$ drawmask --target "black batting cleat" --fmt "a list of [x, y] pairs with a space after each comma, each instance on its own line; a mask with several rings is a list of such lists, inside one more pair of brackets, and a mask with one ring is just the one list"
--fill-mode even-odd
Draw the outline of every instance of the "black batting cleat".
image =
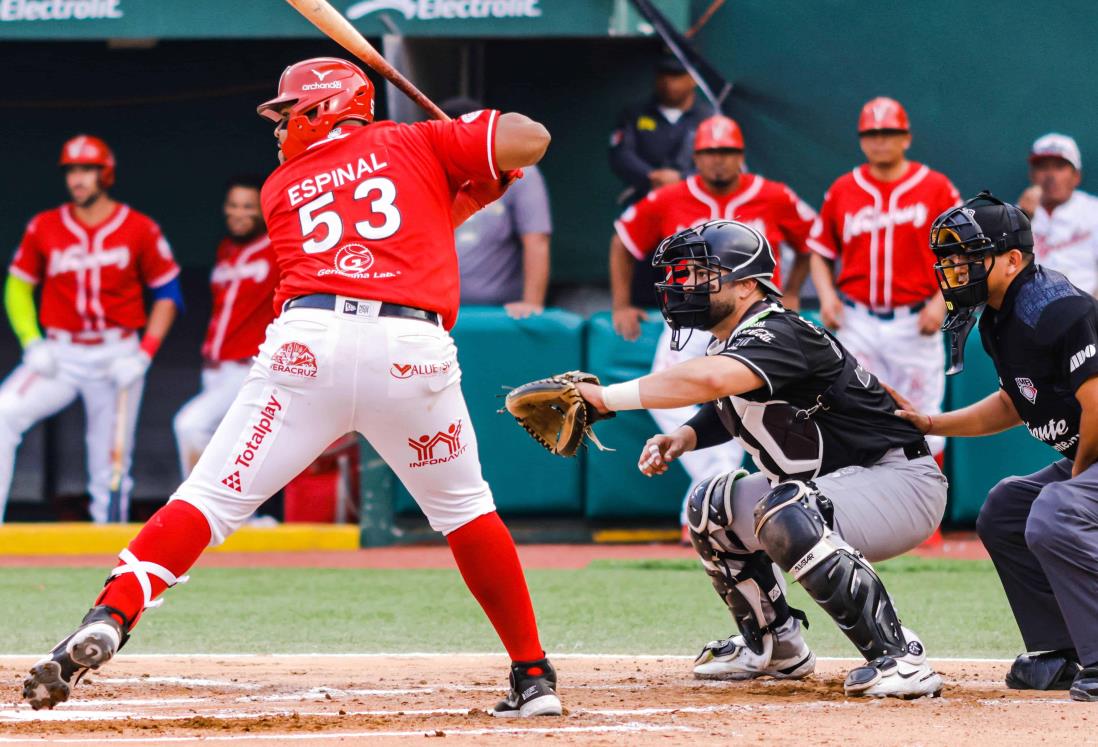
[[557, 678], [555, 670], [546, 658], [531, 662], [512, 662], [510, 676], [510, 691], [507, 697], [499, 702], [489, 713], [496, 717], [509, 717], [560, 716], [562, 712], [561, 702], [556, 692]]
[[1076, 676], [1070, 690], [1070, 696], [1074, 701], [1091, 702], [1098, 702], [1098, 666], [1089, 666], [1081, 669]]
[[53, 648], [50, 654], [32, 667], [23, 685], [23, 698], [36, 710], [53, 707], [69, 698], [71, 687], [75, 686], [89, 669], [97, 669], [113, 657], [129, 637], [112, 613], [125, 617], [115, 609], [101, 605], [92, 608], [84, 617], [79, 628]]

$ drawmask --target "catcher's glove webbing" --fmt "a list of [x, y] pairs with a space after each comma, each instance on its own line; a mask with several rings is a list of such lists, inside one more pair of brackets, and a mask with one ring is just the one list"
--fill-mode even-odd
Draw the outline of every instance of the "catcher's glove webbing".
[[598, 376], [580, 371], [572, 371], [527, 383], [512, 390], [506, 397], [505, 406], [523, 428], [540, 444], [553, 454], [569, 457], [574, 456], [586, 435], [601, 450], [606, 450], [594, 434], [591, 427], [595, 422], [613, 417], [614, 413], [602, 414], [584, 400], [576, 386], [577, 381], [599, 385]]

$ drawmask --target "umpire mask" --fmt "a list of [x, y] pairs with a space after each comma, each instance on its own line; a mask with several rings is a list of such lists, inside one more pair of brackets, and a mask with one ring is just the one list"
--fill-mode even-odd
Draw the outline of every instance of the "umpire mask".
[[[944, 212], [931, 225], [930, 246], [937, 259], [934, 269], [948, 310], [942, 328], [950, 337], [951, 351], [951, 365], [947, 375], [963, 370], [963, 351], [965, 340], [976, 321], [976, 316], [988, 300], [988, 276], [997, 256], [1013, 249], [1031, 254], [1033, 247], [1033, 238], [1029, 220], [1019, 208], [1001, 201], [985, 190], [962, 205]], [[989, 256], [992, 262], [984, 264]]]
[[[765, 237], [753, 228], [735, 221], [717, 220], [681, 231], [664, 239], [654, 252], [652, 265], [664, 271], [664, 281], [655, 284], [660, 311], [672, 330], [671, 348], [679, 351], [690, 338], [694, 329], [708, 330], [717, 325], [726, 315], [726, 311], [712, 306], [711, 297], [720, 291], [722, 283], [736, 280], [755, 279], [765, 293], [780, 296], [781, 292], [773, 282], [775, 263], [774, 255]], [[682, 329], [688, 329], [686, 337], [681, 339]]]

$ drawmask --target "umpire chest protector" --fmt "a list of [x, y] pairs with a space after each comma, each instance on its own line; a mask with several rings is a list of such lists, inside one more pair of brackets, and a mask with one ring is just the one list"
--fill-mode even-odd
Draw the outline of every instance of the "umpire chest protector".
[[775, 303], [761, 302], [752, 308], [726, 342], [714, 340], [707, 353], [736, 359], [758, 374], [765, 384], [755, 391], [719, 400], [713, 404], [723, 425], [752, 455], [759, 469], [773, 482], [795, 479], [804, 481], [846, 466], [874, 464], [888, 450], [918, 443], [923, 437], [914, 427], [893, 415], [896, 405], [876, 380], [830, 333]]

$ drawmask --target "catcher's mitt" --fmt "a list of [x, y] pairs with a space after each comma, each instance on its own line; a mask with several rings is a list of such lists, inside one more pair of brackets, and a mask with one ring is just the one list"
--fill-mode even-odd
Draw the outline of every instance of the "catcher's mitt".
[[527, 383], [512, 390], [505, 399], [506, 408], [535, 440], [553, 454], [570, 457], [575, 455], [585, 436], [589, 437], [599, 449], [606, 450], [598, 440], [591, 428], [595, 422], [613, 417], [614, 413], [602, 414], [583, 399], [576, 386], [577, 382], [599, 384], [598, 376], [580, 371], [572, 371]]

